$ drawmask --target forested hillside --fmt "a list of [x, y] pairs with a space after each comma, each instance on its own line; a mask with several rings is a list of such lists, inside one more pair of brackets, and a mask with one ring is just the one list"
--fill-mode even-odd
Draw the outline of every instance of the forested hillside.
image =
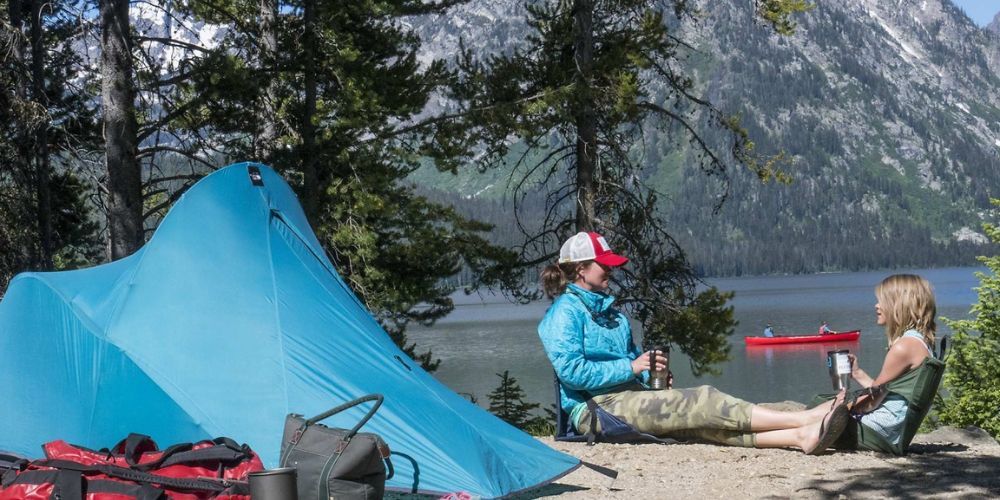
[[[647, 127], [643, 149], [632, 152], [646, 164], [646, 173], [662, 193], [660, 204], [687, 256], [704, 275], [806, 272], [972, 264], [987, 242], [978, 228], [991, 209], [988, 199], [1000, 189], [1000, 35], [979, 28], [948, 0], [903, 0], [896, 2], [818, 0], [813, 10], [799, 17], [795, 35], [781, 38], [755, 21], [748, 2], [728, 0], [701, 3], [701, 19], [680, 21], [673, 27], [694, 45], [684, 62], [694, 75], [698, 92], [728, 113], [738, 115], [762, 154], [786, 153], [792, 183], [760, 183], [751, 172], [730, 170], [720, 175], [708, 175], [698, 167], [684, 132], [677, 127], [664, 130]], [[502, 40], [523, 39], [523, 11], [515, 3], [473, 2], [418, 27], [425, 38], [425, 49], [441, 55], [462, 36], [473, 51], [505, 50]], [[516, 241], [507, 171], [470, 172], [454, 177], [424, 169], [410, 177], [436, 199], [457, 201], [462, 210], [496, 224], [498, 239]], [[537, 219], [530, 211], [542, 205], [529, 198], [522, 206], [521, 220]], [[698, 131], [719, 145], [723, 139], [703, 120]]]

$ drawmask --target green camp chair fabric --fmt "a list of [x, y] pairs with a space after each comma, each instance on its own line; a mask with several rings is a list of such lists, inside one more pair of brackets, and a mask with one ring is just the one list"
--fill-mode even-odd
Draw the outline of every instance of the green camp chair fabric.
[[[847, 429], [833, 447], [844, 449], [857, 449], [878, 451], [898, 455], [906, 455], [909, 445], [931, 407], [941, 382], [945, 368], [945, 362], [929, 355], [920, 365], [887, 384], [888, 391], [901, 396], [906, 399], [908, 406], [899, 443], [892, 444], [880, 435], [866, 428], [859, 422], [852, 419]], [[826, 394], [816, 397], [810, 406], [814, 406], [833, 397], [833, 395]]]

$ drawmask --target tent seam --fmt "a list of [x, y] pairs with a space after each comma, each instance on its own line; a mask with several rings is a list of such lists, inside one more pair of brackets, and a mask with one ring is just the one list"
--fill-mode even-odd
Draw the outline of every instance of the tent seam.
[[267, 226], [265, 229], [268, 242], [268, 258], [272, 284], [274, 314], [277, 331], [278, 342], [279, 342], [282, 382], [284, 388], [285, 408], [285, 414], [290, 413], [290, 404], [288, 398], [289, 391], [287, 377], [286, 354], [284, 344], [284, 338], [279, 305], [279, 300], [274, 267], [273, 242], [271, 235], [272, 229], [272, 222], [275, 218], [274, 210], [267, 204], [268, 211]]

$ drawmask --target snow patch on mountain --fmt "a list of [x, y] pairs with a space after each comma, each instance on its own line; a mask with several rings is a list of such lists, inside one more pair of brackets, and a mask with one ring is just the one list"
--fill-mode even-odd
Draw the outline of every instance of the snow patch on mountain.
[[977, 244], [985, 244], [989, 242], [989, 239], [984, 235], [973, 230], [968, 227], [963, 227], [953, 233], [953, 235], [956, 241], [970, 241]]

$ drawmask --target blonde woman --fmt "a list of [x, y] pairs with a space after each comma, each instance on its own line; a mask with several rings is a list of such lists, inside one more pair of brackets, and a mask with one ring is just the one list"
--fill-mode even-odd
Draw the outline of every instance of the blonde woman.
[[848, 425], [844, 438], [838, 444], [846, 447], [866, 449], [865, 433], [873, 433], [891, 444], [897, 444], [901, 437], [911, 397], [903, 381], [924, 365], [926, 358], [933, 357], [936, 329], [936, 303], [930, 283], [921, 276], [906, 274], [888, 276], [875, 289], [877, 301], [875, 308], [877, 324], [884, 326], [888, 345], [888, 351], [879, 374], [874, 379], [858, 366], [857, 358], [851, 354], [852, 378], [863, 387], [874, 387], [883, 389], [866, 398], [860, 398], [852, 410], [854, 422]]

